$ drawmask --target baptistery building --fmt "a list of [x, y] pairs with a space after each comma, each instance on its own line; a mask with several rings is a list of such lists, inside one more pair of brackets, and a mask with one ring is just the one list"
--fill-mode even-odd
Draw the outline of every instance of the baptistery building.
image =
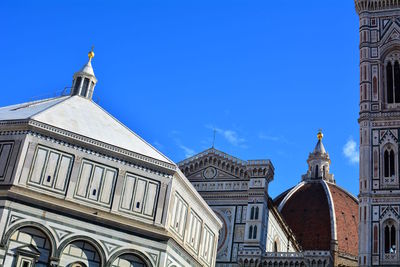
[[0, 108], [0, 266], [9, 267], [55, 266], [70, 267], [107, 267], [128, 266], [132, 267], [155, 266], [215, 266], [219, 232], [222, 223], [175, 164], [91, 100], [97, 81], [91, 63], [94, 53], [90, 51], [88, 63], [74, 75], [71, 94]]

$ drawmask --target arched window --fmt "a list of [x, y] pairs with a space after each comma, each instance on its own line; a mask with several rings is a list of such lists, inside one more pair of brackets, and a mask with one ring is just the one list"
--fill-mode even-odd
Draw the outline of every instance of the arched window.
[[384, 228], [384, 251], [385, 253], [394, 254], [397, 252], [397, 247], [396, 242], [397, 244], [396, 235], [396, 228], [393, 222], [394, 221], [389, 220], [391, 221], [387, 222]]
[[395, 103], [400, 103], [400, 68], [399, 63], [397, 60], [394, 65], [394, 78], [395, 96]]
[[387, 225], [385, 228], [385, 253], [396, 253], [396, 243], [395, 228], [393, 224], [391, 227]]
[[278, 252], [278, 245], [276, 241], [274, 241], [274, 245], [273, 252]]
[[251, 207], [251, 211], [250, 218], [252, 221], [254, 218], [254, 207]]
[[[49, 266], [50, 262], [51, 250], [51, 244], [50, 240], [45, 233], [40, 230], [36, 228], [30, 227], [24, 227], [14, 232], [11, 236], [10, 239], [9, 249], [6, 258], [6, 262], [10, 262], [14, 261], [16, 264], [12, 266], [22, 267], [28, 266], [36, 266], [40, 267]], [[27, 246], [33, 247], [32, 251], [29, 255], [25, 255]]]
[[394, 100], [393, 95], [393, 70], [391, 62], [388, 62], [387, 66], [386, 67], [386, 73], [387, 91], [387, 103], [393, 103]]
[[255, 220], [258, 220], [259, 216], [259, 207], [256, 207], [255, 212]]
[[384, 177], [391, 177], [395, 175], [395, 155], [393, 149], [386, 149], [384, 153]]
[[257, 226], [254, 226], [253, 235], [253, 239], [256, 239], [257, 237]]
[[248, 239], [252, 239], [253, 233], [253, 226], [250, 226], [249, 228]]
[[315, 170], [315, 178], [318, 178], [318, 171], [319, 167], [320, 166], [316, 165]]
[[102, 266], [101, 262], [101, 258], [99, 253], [95, 247], [91, 244], [85, 241], [77, 240], [67, 245], [63, 250], [61, 254], [60, 261], [65, 263], [65, 266], [69, 266], [73, 264], [79, 263], [83, 266]]

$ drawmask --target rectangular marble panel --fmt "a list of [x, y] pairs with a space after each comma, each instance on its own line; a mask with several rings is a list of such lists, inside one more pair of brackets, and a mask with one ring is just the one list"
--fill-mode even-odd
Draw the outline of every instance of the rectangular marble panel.
[[157, 198], [158, 185], [150, 182], [148, 185], [147, 193], [146, 196], [145, 205], [144, 214], [149, 216], [153, 216], [154, 206], [155, 206], [155, 202]]
[[12, 149], [12, 144], [4, 144], [0, 145], [0, 178], [1, 180], [4, 179], [4, 175], [5, 176], [8, 164]]
[[132, 176], [127, 175], [125, 179], [125, 185], [123, 193], [121, 207], [124, 209], [130, 210], [131, 208], [132, 197], [133, 195], [134, 190], [135, 182], [136, 179]]
[[60, 166], [58, 172], [56, 181], [55, 185], [55, 189], [62, 191], [64, 191], [69, 178], [71, 167], [72, 159], [71, 157], [63, 156], [62, 156], [59, 166]]
[[91, 175], [93, 167], [93, 165], [86, 162], [84, 162], [82, 168], [78, 186], [77, 191], [77, 195], [82, 197], [86, 197], [87, 190]]
[[103, 203], [108, 204], [110, 203], [110, 201], [114, 187], [114, 181], [116, 176], [116, 172], [111, 170], [106, 170], [106, 171], [103, 184], [102, 187], [101, 197], [100, 201]]
[[41, 180], [43, 172], [44, 167], [45, 165], [48, 152], [47, 150], [40, 148], [37, 151], [36, 156], [34, 162], [33, 168], [31, 174], [30, 180], [31, 182], [39, 184]]
[[141, 213], [142, 211], [144, 196], [146, 189], [147, 182], [146, 181], [142, 179], [138, 179], [137, 183], [137, 187], [136, 187], [134, 200], [133, 207], [133, 211], [136, 212]]
[[95, 166], [93, 175], [89, 191], [89, 199], [91, 199], [97, 201], [99, 197], [101, 184], [103, 179], [104, 169], [104, 168], [97, 166]]
[[58, 163], [60, 156], [60, 154], [56, 153], [51, 151], [49, 157], [44, 175], [44, 178], [42, 183], [43, 185], [51, 187], [55, 176]]

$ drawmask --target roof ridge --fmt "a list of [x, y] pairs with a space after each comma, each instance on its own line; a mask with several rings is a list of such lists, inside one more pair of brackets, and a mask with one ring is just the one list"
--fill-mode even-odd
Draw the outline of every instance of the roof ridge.
[[332, 238], [333, 240], [337, 240], [337, 230], [336, 213], [335, 206], [332, 194], [330, 189], [326, 181], [321, 179], [322, 185], [327, 196], [328, 201], [328, 205], [331, 207], [330, 211], [331, 221], [333, 222], [331, 225], [331, 229], [333, 237]]
[[[65, 98], [60, 101], [53, 104], [48, 107], [45, 108], [31, 115], [30, 118], [34, 119], [33, 118], [36, 116], [44, 112], [65, 101], [71, 98], [70, 96], [61, 96], [59, 97], [52, 98], [47, 100], [54, 100], [60, 98]], [[31, 107], [33, 105], [31, 104], [21, 108]], [[44, 101], [36, 101], [39, 103], [46, 102]]]

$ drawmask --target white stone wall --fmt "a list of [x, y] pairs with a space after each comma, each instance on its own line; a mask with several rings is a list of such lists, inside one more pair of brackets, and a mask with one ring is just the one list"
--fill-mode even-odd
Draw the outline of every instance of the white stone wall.
[[278, 246], [278, 251], [276, 252], [296, 252], [295, 248], [293, 246], [292, 242], [287, 241], [289, 240], [287, 235], [284, 231], [281, 226], [278, 222], [276, 217], [274, 213], [269, 210], [268, 213], [268, 223], [267, 240], [266, 251], [269, 252], [274, 252], [274, 243], [277, 242]]
[[[86, 221], [85, 217], [98, 216], [105, 225], [121, 224], [136, 229], [141, 229], [144, 239], [137, 244], [143, 245], [147, 242], [145, 237], [159, 236], [165, 239], [160, 245], [170, 240], [167, 244], [174, 244], [170, 254], [163, 255], [161, 251], [157, 256], [160, 260], [152, 266], [168, 266], [175, 262], [176, 266], [214, 266], [215, 262], [218, 233], [221, 224], [212, 211], [189, 182], [179, 170], [173, 175], [164, 174], [145, 167], [132, 164], [87, 149], [38, 134], [23, 133], [19, 135], [0, 135], [0, 144], [15, 139], [13, 149], [7, 156], [7, 163], [2, 163], [3, 167], [4, 179], [0, 179], [0, 183], [14, 185], [16, 194], [24, 196], [26, 202], [37, 203], [42, 207], [52, 206], [56, 211], [62, 209], [64, 215], [59, 223], [63, 224], [74, 216], [82, 216], [73, 222], [70, 226], [80, 226]], [[172, 211], [176, 194], [180, 195], [187, 204], [181, 237], [170, 226], [169, 218]], [[190, 243], [190, 231], [189, 216], [193, 213], [197, 215], [201, 223], [196, 225], [193, 231], [201, 231], [197, 236], [199, 241], [197, 247]], [[30, 216], [39, 216], [47, 214], [46, 210], [35, 209]], [[68, 159], [69, 167], [62, 167], [62, 159], [65, 155]], [[106, 227], [95, 231], [108, 234], [110, 230]], [[65, 186], [56, 186], [59, 180], [65, 182]], [[89, 166], [92, 170], [85, 173], [85, 166]], [[47, 216], [39, 223], [46, 225]], [[92, 225], [86, 229], [97, 229]], [[163, 245], [164, 252], [168, 248]], [[131, 206], [123, 204], [130, 202]]]

